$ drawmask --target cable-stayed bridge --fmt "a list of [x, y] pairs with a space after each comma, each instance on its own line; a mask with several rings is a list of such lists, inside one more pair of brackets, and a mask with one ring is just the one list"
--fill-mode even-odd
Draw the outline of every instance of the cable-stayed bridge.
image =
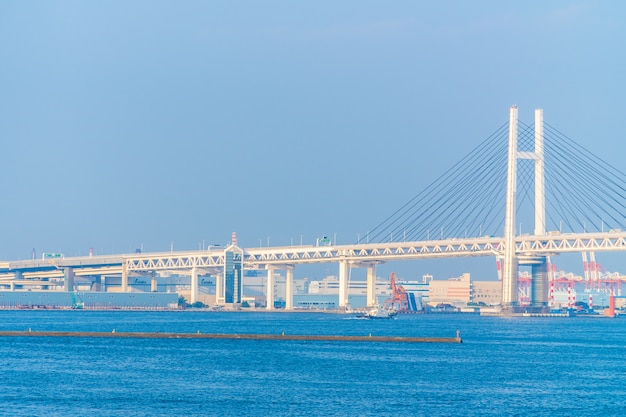
[[[239, 248], [234, 237], [231, 245], [221, 250], [135, 254], [101, 257], [62, 258], [0, 263], [0, 284], [13, 288], [17, 285], [47, 285], [50, 279], [63, 279], [65, 290], [71, 291], [74, 276], [92, 276], [121, 275], [122, 291], [128, 291], [128, 276], [136, 274], [151, 275], [156, 289], [154, 277], [163, 272], [191, 274], [191, 302], [198, 298], [198, 276], [204, 274], [215, 275], [219, 302], [232, 302], [241, 296], [242, 269], [262, 269], [267, 271], [267, 289], [273, 289], [274, 270], [286, 270], [286, 308], [291, 308], [293, 272], [298, 265], [318, 263], [339, 263], [339, 307], [347, 306], [349, 268], [367, 268], [367, 305], [375, 304], [375, 267], [381, 263], [404, 260], [477, 256], [494, 256], [502, 258], [503, 308], [513, 312], [519, 305], [517, 290], [517, 273], [519, 264], [532, 267], [531, 305], [539, 310], [547, 306], [547, 257], [555, 254], [592, 251], [624, 251], [626, 245], [626, 175], [603, 161], [543, 121], [543, 111], [536, 110], [534, 124], [527, 125], [518, 120], [517, 107], [510, 108], [509, 120], [429, 186], [380, 223], [361, 235], [362, 239], [350, 245], [331, 245], [327, 242], [314, 246]], [[274, 291], [267, 290], [267, 308], [274, 308]]]

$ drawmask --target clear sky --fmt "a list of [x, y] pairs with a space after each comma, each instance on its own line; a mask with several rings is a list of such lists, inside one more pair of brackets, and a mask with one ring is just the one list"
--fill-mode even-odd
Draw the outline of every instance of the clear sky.
[[[544, 108], [544, 120], [623, 171], [626, 148], [623, 124], [626, 111], [626, 2], [618, 1], [307, 1], [5, 1], [0, 2], [0, 139], [2, 154], [0, 169], [0, 260], [29, 259], [32, 252], [62, 252], [67, 256], [129, 252], [142, 246], [145, 251], [181, 250], [228, 242], [236, 230], [241, 247], [312, 244], [318, 236], [328, 235], [339, 244], [351, 243], [411, 198], [508, 120], [508, 107], [518, 104], [521, 120], [532, 123], [534, 108]], [[494, 259], [486, 259], [473, 271], [465, 260], [380, 266], [379, 276], [397, 268], [409, 279], [430, 272], [440, 279], [470, 271], [477, 279], [495, 277]], [[626, 274], [626, 262], [609, 264]], [[337, 273], [331, 264], [325, 272]]]

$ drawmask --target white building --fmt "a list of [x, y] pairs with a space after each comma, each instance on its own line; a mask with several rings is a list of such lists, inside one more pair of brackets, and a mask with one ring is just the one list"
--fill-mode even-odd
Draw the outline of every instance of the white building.
[[[339, 278], [335, 276], [328, 276], [321, 280], [314, 280], [309, 282], [308, 289], [308, 294], [315, 294], [332, 295], [339, 294]], [[348, 284], [349, 288], [348, 293], [351, 295], [367, 295], [367, 282], [363, 280], [363, 281], [350, 280]], [[387, 296], [391, 294], [391, 292], [388, 281], [382, 281], [377, 279], [375, 293], [381, 296]]]

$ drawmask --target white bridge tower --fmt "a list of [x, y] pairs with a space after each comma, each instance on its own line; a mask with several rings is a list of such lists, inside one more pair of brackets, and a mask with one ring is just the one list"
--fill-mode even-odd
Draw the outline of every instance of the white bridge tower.
[[546, 234], [545, 227], [545, 190], [544, 157], [543, 110], [535, 109], [535, 131], [534, 152], [518, 151], [518, 107], [513, 105], [510, 109], [506, 203], [504, 238], [505, 244], [504, 253], [502, 283], [502, 305], [504, 310], [512, 312], [519, 307], [518, 292], [518, 265], [528, 265], [532, 266], [531, 299], [532, 307], [541, 309], [547, 307], [548, 297], [548, 286], [547, 261], [545, 256], [520, 256], [516, 255], [515, 234], [515, 221], [517, 174], [517, 159], [533, 160], [535, 165], [534, 191], [535, 199], [534, 234], [538, 236]]

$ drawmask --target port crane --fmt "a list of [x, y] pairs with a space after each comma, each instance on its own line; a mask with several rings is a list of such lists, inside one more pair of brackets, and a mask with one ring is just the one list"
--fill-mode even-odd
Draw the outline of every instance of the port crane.
[[397, 282], [397, 277], [393, 271], [390, 275], [390, 285], [393, 296], [385, 301], [385, 308], [399, 312], [414, 312], [418, 310], [414, 294], [407, 292], [403, 286]]
[[609, 272], [600, 264], [596, 260], [594, 251], [589, 253], [589, 261], [587, 261], [587, 253], [582, 251], [582, 255], [585, 283], [585, 291], [588, 292], [595, 290], [602, 292], [608, 292], [614, 295], [621, 295], [621, 281], [626, 280], [626, 276], [622, 276], [617, 272]]

